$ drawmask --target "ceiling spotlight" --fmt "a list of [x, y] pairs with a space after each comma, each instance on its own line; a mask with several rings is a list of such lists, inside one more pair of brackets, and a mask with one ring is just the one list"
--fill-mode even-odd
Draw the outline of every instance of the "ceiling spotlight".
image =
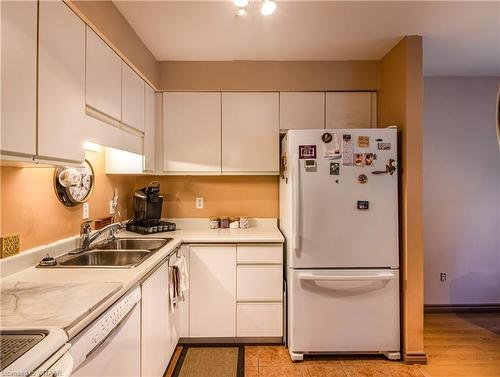
[[276, 2], [273, 0], [264, 0], [262, 1], [261, 10], [261, 14], [266, 16], [271, 14], [276, 10], [277, 6]]
[[[232, 0], [233, 4], [235, 5], [239, 8], [244, 8], [249, 4], [249, 0]], [[239, 14], [239, 10], [238, 11], [238, 16]], [[245, 13], [246, 15], [246, 10]]]
[[238, 7], [237, 12], [237, 16], [246, 16], [247, 13], [246, 8], [247, 7]]

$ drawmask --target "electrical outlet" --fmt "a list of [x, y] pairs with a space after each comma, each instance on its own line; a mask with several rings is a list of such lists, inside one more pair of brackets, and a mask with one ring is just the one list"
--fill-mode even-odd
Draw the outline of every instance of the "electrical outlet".
[[204, 201], [203, 197], [197, 197], [196, 200], [196, 208], [199, 209], [203, 209], [204, 205]]
[[5, 236], [0, 238], [1, 250], [1, 257], [3, 258], [14, 255], [18, 253], [19, 253], [19, 244], [20, 238], [19, 234], [14, 234], [16, 235]]
[[440, 281], [442, 282], [446, 282], [447, 280], [447, 274], [443, 272], [441, 272], [440, 275]]
[[89, 217], [89, 204], [88, 202], [84, 202], [82, 208], [82, 218], [84, 219], [88, 219]]
[[110, 215], [114, 215], [115, 213], [115, 209], [113, 203], [114, 203], [113, 200], [110, 200], [109, 207], [109, 213]]

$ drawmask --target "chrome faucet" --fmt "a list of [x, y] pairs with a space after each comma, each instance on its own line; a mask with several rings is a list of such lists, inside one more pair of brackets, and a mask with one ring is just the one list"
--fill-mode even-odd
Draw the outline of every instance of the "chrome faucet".
[[82, 223], [80, 228], [81, 244], [81, 251], [85, 251], [89, 249], [92, 243], [98, 238], [105, 232], [108, 231], [108, 242], [114, 239], [118, 230], [126, 228], [126, 225], [122, 224], [121, 222], [115, 223], [110, 224], [97, 231], [92, 235], [90, 235], [92, 228], [91, 226], [92, 220], [89, 220]]

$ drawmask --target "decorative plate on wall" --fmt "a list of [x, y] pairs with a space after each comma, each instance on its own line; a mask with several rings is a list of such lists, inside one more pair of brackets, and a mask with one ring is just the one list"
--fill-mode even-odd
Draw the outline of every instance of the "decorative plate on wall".
[[95, 178], [93, 169], [88, 160], [85, 160], [82, 167], [59, 167], [54, 170], [54, 189], [59, 200], [67, 207], [73, 207], [86, 202], [92, 193], [95, 183]]

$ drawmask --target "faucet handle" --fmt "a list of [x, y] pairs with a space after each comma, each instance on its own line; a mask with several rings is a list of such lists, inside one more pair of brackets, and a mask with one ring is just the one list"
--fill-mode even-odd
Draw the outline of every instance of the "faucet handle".
[[93, 220], [87, 220], [83, 222], [82, 222], [80, 226], [80, 234], [90, 233], [92, 229], [92, 225]]

